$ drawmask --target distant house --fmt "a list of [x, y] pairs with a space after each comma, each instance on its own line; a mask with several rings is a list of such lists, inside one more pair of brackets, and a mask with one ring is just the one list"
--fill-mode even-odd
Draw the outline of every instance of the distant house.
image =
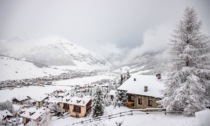
[[50, 97], [46, 96], [42, 96], [44, 97], [38, 97], [34, 99], [36, 104], [34, 104], [38, 107], [43, 107], [45, 103], [45, 101]]
[[15, 104], [21, 104], [21, 105], [25, 102], [31, 99], [29, 96], [20, 96], [12, 98], [12, 103]]
[[40, 126], [42, 125], [45, 126], [49, 119], [50, 120], [51, 118], [50, 113], [48, 109], [44, 108], [33, 108], [35, 107], [31, 108], [25, 109], [21, 111], [20, 116], [21, 118], [22, 116], [24, 125], [30, 122], [30, 121], [33, 122], [33, 125]]
[[134, 74], [118, 88], [118, 90], [127, 91], [127, 98], [126, 105], [131, 108], [138, 109], [153, 108], [157, 108], [158, 106], [157, 101], [161, 99], [162, 98], [161, 91], [163, 89], [164, 89], [163, 83], [161, 83], [159, 79], [154, 75], [140, 75], [137, 73], [138, 74]]
[[116, 96], [116, 90], [110, 90], [110, 93], [109, 91], [108, 95], [112, 101], [113, 101]]
[[60, 101], [59, 105], [61, 108], [63, 112], [69, 112], [71, 116], [78, 117], [84, 117], [88, 114], [90, 113], [91, 109], [92, 100], [91, 99], [89, 96], [79, 97], [74, 96], [74, 97], [69, 98], [67, 97], [62, 100], [63, 101]]
[[9, 120], [11, 120], [9, 119], [13, 117], [13, 115], [7, 110], [0, 110], [0, 121]]

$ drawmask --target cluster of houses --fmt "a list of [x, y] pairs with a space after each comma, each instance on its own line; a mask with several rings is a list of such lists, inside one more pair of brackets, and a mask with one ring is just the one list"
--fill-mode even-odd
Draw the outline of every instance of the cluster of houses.
[[57, 75], [51, 76], [53, 75], [48, 76], [35, 78], [29, 79], [15, 80], [11, 80], [1, 81], [0, 84], [0, 90], [7, 89], [7, 88], [12, 89], [16, 87], [28, 86], [33, 85], [51, 85], [52, 83], [52, 81], [61, 80], [76, 78], [77, 77], [92, 76], [96, 74], [95, 72], [74, 72], [72, 71], [68, 73], [63, 73], [59, 75]]
[[[49, 122], [45, 120], [51, 120], [51, 115], [55, 115], [55, 113], [60, 113], [63, 115], [67, 114], [73, 117], [85, 117], [91, 112], [91, 108], [93, 101], [94, 88], [100, 87], [105, 94], [113, 101], [116, 97], [116, 93], [119, 89], [119, 91], [125, 91], [127, 96], [126, 102], [126, 106], [130, 108], [137, 109], [154, 108], [158, 107], [157, 101], [161, 99], [162, 97], [160, 90], [164, 89], [163, 83], [161, 83], [160, 76], [148, 75], [141, 75], [137, 73], [131, 76], [121, 85], [117, 88], [110, 84], [106, 83], [95, 85], [86, 85], [80, 86], [78, 85], [74, 86], [74, 90], [56, 90], [50, 93], [40, 97], [33, 98], [29, 96], [15, 97], [12, 99], [12, 103], [17, 105], [21, 105], [23, 107], [18, 112], [19, 117], [21, 117], [22, 123], [24, 125], [32, 122], [32, 121], [38, 125], [42, 122]], [[6, 118], [0, 118], [1, 119], [7, 120], [13, 116], [9, 113]], [[55, 105], [56, 107], [58, 109], [55, 109]]]

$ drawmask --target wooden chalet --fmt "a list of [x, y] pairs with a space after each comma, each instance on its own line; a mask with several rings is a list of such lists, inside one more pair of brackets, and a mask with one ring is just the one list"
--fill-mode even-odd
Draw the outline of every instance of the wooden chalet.
[[59, 105], [61, 108], [63, 112], [69, 112], [70, 115], [76, 117], [84, 117], [88, 115], [91, 111], [91, 107], [92, 101], [90, 97], [89, 96], [85, 96], [81, 98], [81, 97], [74, 96], [74, 97], [67, 98], [67, 97], [62, 99], [62, 101], [60, 101]]
[[161, 83], [161, 81], [158, 76], [157, 78], [155, 75], [139, 75], [139, 73], [135, 73], [137, 74], [134, 74], [118, 88], [118, 90], [125, 91], [126, 91], [127, 97], [126, 103], [127, 107], [133, 108], [136, 109], [155, 108], [159, 107], [158, 106], [157, 101], [160, 100], [162, 99], [161, 90], [164, 89], [163, 83]]

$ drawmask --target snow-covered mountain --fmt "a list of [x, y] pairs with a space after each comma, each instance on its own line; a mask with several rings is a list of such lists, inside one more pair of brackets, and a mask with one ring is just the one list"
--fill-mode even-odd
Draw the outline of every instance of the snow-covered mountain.
[[26, 61], [4, 56], [0, 56], [0, 81], [9, 80], [20, 79], [31, 78], [47, 76], [52, 75], [58, 75], [62, 73], [66, 73], [68, 71], [54, 69], [50, 68], [47, 67], [40, 64], [35, 64], [31, 62]]
[[[40, 40], [35, 40], [32, 42], [22, 42], [16, 43], [11, 46], [4, 46], [4, 49], [1, 48], [1, 53], [14, 57], [19, 58], [24, 58], [27, 60], [43, 64], [48, 66], [52, 66], [57, 68], [66, 69], [87, 69], [92, 70], [103, 69], [107, 69], [111, 67], [111, 64], [104, 58], [95, 53], [90, 51], [71, 42], [63, 38], [57, 37], [46, 37], [48, 38], [38, 39]], [[15, 46], [13, 45], [17, 45], [16, 47], [11, 49], [12, 46]], [[15, 51], [19, 49], [22, 51]], [[19, 48], [25, 48], [22, 50]], [[31, 45], [29, 44], [34, 43]]]
[[165, 71], [167, 63], [168, 63], [169, 59], [169, 55], [167, 49], [161, 49], [163, 50], [153, 51], [147, 51], [143, 53], [137, 55], [130, 59], [130, 61], [126, 64], [122, 66], [117, 69], [114, 70], [114, 72], [120, 73], [124, 73], [128, 71], [131, 73], [135, 73], [140, 71], [144, 71], [145, 70], [149, 72], [149, 74], [153, 74], [161, 72], [161, 73]]

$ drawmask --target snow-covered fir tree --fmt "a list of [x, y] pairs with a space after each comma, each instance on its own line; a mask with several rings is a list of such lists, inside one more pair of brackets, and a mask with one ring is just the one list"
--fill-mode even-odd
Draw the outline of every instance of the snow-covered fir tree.
[[12, 102], [11, 102], [7, 100], [7, 101], [0, 103], [0, 110], [7, 110], [11, 112], [12, 114], [14, 111], [14, 110]]
[[167, 78], [165, 82], [166, 88], [163, 92], [165, 97], [160, 101], [161, 105], [169, 111], [182, 111], [185, 116], [191, 116], [195, 114], [195, 112], [205, 109], [208, 99], [205, 94], [208, 86], [209, 86], [209, 81], [207, 81], [207, 77], [210, 73], [208, 63], [208, 58], [207, 58], [209, 51], [208, 43], [209, 41], [207, 37], [202, 34], [200, 30], [201, 28], [201, 22], [197, 18], [196, 11], [192, 8], [186, 8], [184, 15], [182, 19], [179, 23], [171, 41], [170, 46], [170, 51], [171, 57], [170, 64], [170, 71], [167, 76]]
[[104, 113], [104, 103], [103, 99], [104, 97], [100, 88], [98, 88], [96, 94], [95, 95], [93, 107], [93, 112], [92, 117], [94, 118], [100, 116], [102, 116]]
[[124, 80], [124, 78], [122, 74], [121, 74], [120, 76], [119, 85], [123, 85], [122, 84]]
[[127, 91], [123, 91], [119, 90], [121, 91], [117, 91], [117, 96], [116, 94], [117, 98], [116, 96], [117, 99], [116, 99], [118, 103], [118, 104], [122, 105], [120, 104], [125, 105], [126, 99], [127, 99], [126, 92]]
[[131, 78], [130, 77], [130, 73], [128, 69], [127, 74], [127, 79]]

